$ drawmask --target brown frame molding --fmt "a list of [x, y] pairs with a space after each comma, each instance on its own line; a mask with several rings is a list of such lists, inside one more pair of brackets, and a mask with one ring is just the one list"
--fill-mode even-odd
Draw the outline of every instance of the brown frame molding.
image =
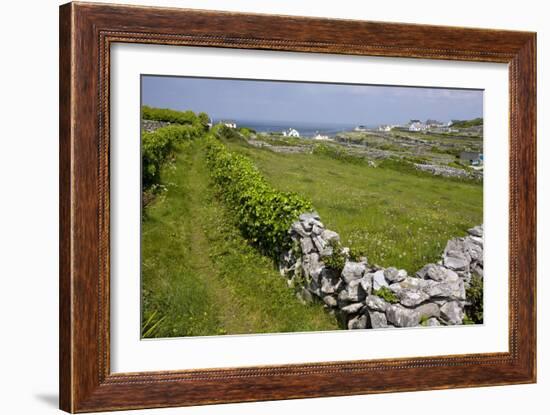
[[[60, 408], [69, 412], [83, 412], [328, 396], [527, 383], [536, 382], [536, 33], [525, 32], [252, 14], [98, 4], [70, 3], [60, 7], [60, 398]], [[110, 45], [115, 42], [161, 44], [342, 54], [509, 63], [510, 90], [510, 294], [509, 353], [479, 354], [238, 368], [114, 374], [110, 373], [109, 314], [109, 69]]]

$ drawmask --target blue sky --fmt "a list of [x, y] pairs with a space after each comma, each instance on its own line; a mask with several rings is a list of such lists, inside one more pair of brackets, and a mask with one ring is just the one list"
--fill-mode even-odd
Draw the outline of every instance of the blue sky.
[[483, 92], [479, 90], [467, 90], [432, 88], [337, 84], [265, 81], [178, 77], [166, 77], [143, 75], [142, 80], [142, 104], [158, 107], [205, 112], [215, 119], [225, 118], [268, 123], [290, 122], [298, 124], [334, 124], [367, 125], [404, 123], [411, 119], [425, 120], [429, 118], [444, 121], [455, 119], [470, 119], [483, 116]]

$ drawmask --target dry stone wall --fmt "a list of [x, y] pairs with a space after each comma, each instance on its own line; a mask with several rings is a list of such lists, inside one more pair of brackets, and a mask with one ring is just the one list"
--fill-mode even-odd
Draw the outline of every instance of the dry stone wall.
[[[470, 229], [467, 236], [449, 240], [439, 262], [425, 265], [413, 275], [408, 275], [407, 271], [393, 267], [385, 268], [370, 264], [365, 256], [351, 261], [349, 248], [342, 247], [338, 233], [325, 228], [317, 213], [303, 213], [288, 231], [293, 242], [293, 248], [282, 254], [279, 263], [281, 275], [287, 278], [288, 284], [296, 289], [297, 295], [302, 301], [309, 302], [316, 298], [324, 302], [325, 306], [338, 316], [344, 325], [349, 329], [453, 325], [463, 324], [464, 310], [468, 303], [465, 293], [474, 272], [483, 277], [483, 224]], [[339, 269], [334, 266], [334, 258], [340, 258]]]

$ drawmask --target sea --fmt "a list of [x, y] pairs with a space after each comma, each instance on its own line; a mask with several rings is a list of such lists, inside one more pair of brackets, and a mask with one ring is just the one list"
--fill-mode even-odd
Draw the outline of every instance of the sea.
[[[306, 123], [284, 122], [263, 122], [244, 120], [235, 120], [238, 127], [246, 127], [255, 130], [256, 132], [275, 133], [280, 133], [289, 129], [290, 128], [296, 129], [302, 137], [312, 137], [317, 134], [331, 136], [337, 135], [339, 133], [347, 131], [352, 131], [358, 124], [336, 123]], [[376, 128], [376, 125], [364, 125], [368, 128]]]

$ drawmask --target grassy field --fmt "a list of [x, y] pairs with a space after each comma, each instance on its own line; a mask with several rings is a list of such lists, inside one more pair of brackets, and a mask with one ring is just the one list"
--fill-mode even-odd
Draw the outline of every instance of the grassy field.
[[310, 199], [327, 227], [340, 233], [344, 244], [367, 254], [369, 262], [385, 266], [394, 266], [414, 272], [427, 263], [438, 260], [448, 239], [465, 234], [467, 229], [483, 222], [483, 195], [482, 184], [465, 182], [426, 175], [422, 176], [389, 168], [373, 168], [364, 163], [351, 163], [316, 154], [282, 154], [251, 147], [242, 142], [228, 142], [230, 148], [251, 157], [264, 175], [277, 188], [296, 192]]
[[303, 305], [296, 298], [270, 260], [260, 254], [244, 240], [232, 223], [224, 206], [220, 205], [212, 193], [201, 141], [185, 143], [175, 162], [164, 167], [162, 175], [167, 191], [156, 198], [146, 211], [142, 225], [142, 337], [165, 337], [278, 332], [316, 331], [338, 329], [336, 319], [324, 311], [320, 304]]

